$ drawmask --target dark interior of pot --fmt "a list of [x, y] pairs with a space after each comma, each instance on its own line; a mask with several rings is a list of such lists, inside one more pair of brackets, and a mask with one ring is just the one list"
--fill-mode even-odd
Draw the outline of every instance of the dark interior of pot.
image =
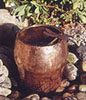
[[[55, 29], [54, 27], [48, 26], [36, 26], [34, 27], [29, 27], [21, 31], [20, 32], [18, 36], [18, 37], [22, 42], [30, 45], [39, 46], [46, 46], [56, 44], [59, 40], [59, 38], [53, 35], [52, 36], [48, 34], [52, 34], [50, 33], [53, 32], [56, 34], [60, 34], [61, 33], [57, 28]], [[48, 29], [48, 32], [45, 30]]]

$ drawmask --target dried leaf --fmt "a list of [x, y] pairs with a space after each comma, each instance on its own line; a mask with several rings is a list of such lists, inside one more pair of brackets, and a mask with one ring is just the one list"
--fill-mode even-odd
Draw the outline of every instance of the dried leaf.
[[39, 7], [36, 7], [35, 11], [36, 12], [34, 13], [39, 15], [40, 14], [40, 10]]
[[56, 92], [60, 93], [64, 91], [65, 88], [63, 87], [58, 87], [56, 90]]
[[17, 7], [14, 12], [14, 16], [15, 15], [23, 9], [25, 5], [20, 5], [22, 6]]
[[28, 96], [23, 99], [24, 100], [40, 100], [40, 98], [38, 94], [32, 94]]
[[23, 9], [20, 11], [18, 11], [20, 12], [16, 15], [21, 16], [25, 14], [25, 9]]
[[69, 63], [75, 64], [78, 60], [78, 59], [74, 53], [70, 52], [69, 52], [67, 60]]
[[79, 14], [79, 16], [82, 22], [85, 23], [86, 23], [86, 16], [82, 15]]

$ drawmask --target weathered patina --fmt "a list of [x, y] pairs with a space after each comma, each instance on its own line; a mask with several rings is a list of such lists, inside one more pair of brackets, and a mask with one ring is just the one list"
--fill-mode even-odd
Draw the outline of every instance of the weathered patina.
[[48, 35], [44, 34], [45, 28], [47, 28], [51, 30], [53, 30], [54, 33], [57, 29], [53, 28], [55, 27], [50, 26], [51, 28], [48, 27], [43, 25], [39, 25], [37, 26], [33, 26], [25, 28], [18, 33], [16, 38], [14, 51], [14, 55], [16, 63], [18, 66], [18, 68], [21, 80], [22, 80], [25, 85], [26, 86], [31, 89], [39, 92], [43, 92], [47, 93], [48, 92], [53, 91], [58, 88], [61, 82], [64, 68], [66, 64], [67, 56], [68, 53], [67, 44], [66, 40], [64, 40], [60, 39], [60, 40], [50, 45], [48, 45], [53, 39], [54, 38], [47, 36]]

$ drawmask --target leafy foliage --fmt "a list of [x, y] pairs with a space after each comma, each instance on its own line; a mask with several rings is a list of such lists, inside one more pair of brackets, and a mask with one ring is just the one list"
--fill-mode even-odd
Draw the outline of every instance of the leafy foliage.
[[86, 1], [84, 0], [5, 0], [5, 2], [13, 3], [16, 5], [13, 8], [13, 14], [16, 16], [21, 16], [23, 22], [25, 18], [28, 18], [29, 22], [29, 24], [48, 24], [52, 25], [61, 24], [67, 23], [65, 22], [71, 23], [77, 20], [77, 21], [81, 22], [86, 23]]
[[86, 23], [86, 0], [77, 0], [77, 2], [73, 5], [73, 9], [76, 9], [76, 15], [79, 20], [80, 18], [80, 22]]

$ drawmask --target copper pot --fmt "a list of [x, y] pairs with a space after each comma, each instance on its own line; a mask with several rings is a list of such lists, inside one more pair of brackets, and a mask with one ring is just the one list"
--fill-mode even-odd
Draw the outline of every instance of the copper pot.
[[58, 30], [51, 26], [40, 25], [36, 25], [34, 26], [28, 27], [23, 29], [18, 33], [16, 38], [14, 52], [14, 56], [16, 63], [17, 64], [20, 76], [21, 79], [24, 84], [24, 85], [33, 90], [35, 90], [39, 92], [43, 92], [47, 93], [48, 92], [53, 91], [58, 88], [61, 82], [64, 68], [66, 64], [67, 56], [68, 53], [67, 44], [66, 40], [61, 39], [58, 41], [50, 45], [48, 45], [53, 39], [53, 37], [50, 37], [44, 34], [45, 28], [47, 28], [52, 31], [54, 32], [58, 31], [59, 32]]

